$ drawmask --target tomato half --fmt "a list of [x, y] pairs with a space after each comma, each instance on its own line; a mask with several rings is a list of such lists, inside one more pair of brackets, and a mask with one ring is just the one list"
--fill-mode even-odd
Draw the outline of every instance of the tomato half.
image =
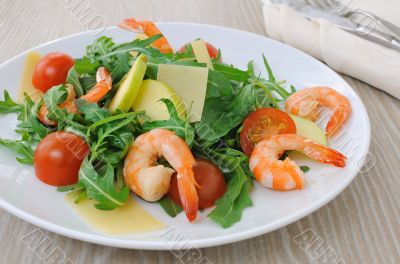
[[273, 108], [260, 108], [255, 111], [250, 113], [246, 118], [243, 123], [243, 128], [240, 134], [240, 142], [242, 150], [248, 155], [250, 156], [253, 150], [256, 143], [262, 140], [278, 134], [296, 134], [296, 126], [293, 120], [287, 113], [277, 109]]
[[65, 132], [59, 131], [47, 135], [38, 145], [34, 154], [34, 167], [36, 176], [42, 181], [50, 185], [59, 186], [63, 186], [73, 184], [78, 182], [78, 173], [82, 162], [89, 152], [89, 148], [85, 141], [77, 135]]
[[[207, 42], [206, 41], [206, 45], [209, 56], [213, 59], [217, 59], [218, 55], [218, 51], [217, 48], [216, 48], [211, 44]], [[179, 53], [181, 53], [185, 52], [186, 48], [191, 44], [189, 43], [185, 45], [179, 49]]]
[[[216, 200], [224, 194], [226, 190], [226, 185], [224, 177], [220, 169], [216, 165], [209, 161], [201, 159], [196, 159], [196, 163], [193, 167], [195, 178], [200, 187], [196, 187], [199, 200], [199, 208], [206, 208], [214, 206]], [[171, 178], [170, 187], [168, 195], [174, 202], [182, 206], [179, 194], [177, 179], [177, 175], [178, 174], [174, 173]]]
[[45, 93], [53, 86], [58, 85], [65, 83], [68, 73], [69, 69], [73, 67], [74, 63], [73, 58], [66, 54], [58, 52], [53, 52], [43, 56], [35, 67], [35, 68], [32, 80], [33, 85], [39, 90]]

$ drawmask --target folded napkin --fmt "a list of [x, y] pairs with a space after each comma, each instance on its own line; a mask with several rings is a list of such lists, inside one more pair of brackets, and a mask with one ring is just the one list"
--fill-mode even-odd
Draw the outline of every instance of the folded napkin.
[[[341, 29], [331, 22], [322, 19], [310, 20], [286, 4], [273, 3], [269, 0], [264, 0], [264, 15], [267, 34], [270, 37], [286, 43], [299, 49], [324, 62], [336, 71], [349, 75], [387, 92], [400, 100], [400, 52], [382, 46], [364, 39]], [[388, 0], [384, 1], [368, 0], [358, 1], [354, 0], [347, 6], [352, 9], [359, 8], [369, 11], [395, 24], [400, 25], [400, 16], [397, 14], [400, 9], [400, 1], [396, 0]]]

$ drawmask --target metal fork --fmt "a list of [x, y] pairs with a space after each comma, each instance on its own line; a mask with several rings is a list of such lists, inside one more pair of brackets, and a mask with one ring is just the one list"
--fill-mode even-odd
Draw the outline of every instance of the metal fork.
[[[307, 14], [312, 10], [317, 16], [329, 17], [329, 20], [334, 23], [343, 30], [356, 35], [360, 37], [387, 47], [400, 52], [400, 28], [393, 24], [365, 10], [360, 9], [352, 10], [345, 5], [341, 5], [336, 2], [332, 4], [328, 1], [317, 1], [320, 5], [316, 6], [313, 0], [271, 0], [272, 2], [277, 3], [286, 4], [298, 11], [309, 11]], [[365, 18], [367, 18], [375, 23], [375, 27], [370, 27], [362, 23]], [[358, 18], [364, 18], [358, 21], [354, 21]], [[306, 17], [310, 19], [315, 18], [311, 16]]]
[[[350, 10], [341, 15], [355, 24], [353, 29], [344, 29], [347, 31], [354, 33], [359, 36], [364, 38], [378, 43], [393, 49], [400, 51], [400, 28], [388, 21], [365, 10], [359, 9], [355, 10]], [[367, 18], [376, 23], [373, 27], [366, 26], [360, 22], [365, 18]], [[359, 22], [353, 21], [357, 16], [361, 16], [362, 18]], [[375, 27], [378, 26], [383, 30], [383, 32]]]

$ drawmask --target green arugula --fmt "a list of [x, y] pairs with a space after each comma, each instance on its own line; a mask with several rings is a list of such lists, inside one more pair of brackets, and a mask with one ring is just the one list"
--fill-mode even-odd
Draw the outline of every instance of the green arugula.
[[222, 73], [213, 70], [209, 70], [208, 76], [207, 87], [206, 95], [206, 99], [211, 98], [219, 98], [233, 95], [233, 88], [231, 83], [229, 79], [225, 77]]
[[228, 181], [227, 190], [222, 197], [216, 201], [216, 207], [208, 215], [211, 219], [225, 228], [232, 226], [236, 222], [240, 221], [243, 210], [247, 207], [251, 206], [252, 202], [249, 193], [252, 187], [252, 182], [251, 173], [248, 168], [248, 159], [246, 155], [240, 151], [228, 148], [221, 148], [216, 150], [210, 149], [204, 151], [206, 157], [210, 159], [222, 169]]
[[37, 116], [39, 109], [43, 103], [43, 100], [37, 104], [34, 103], [29, 96], [26, 95], [24, 102], [22, 106], [21, 112], [19, 113], [17, 118], [19, 122], [15, 131], [20, 134], [22, 134], [22, 138], [27, 141], [31, 143], [36, 143], [38, 142], [52, 131], [52, 130], [48, 128], [38, 121]]
[[168, 99], [160, 99], [166, 106], [168, 110], [170, 117], [168, 120], [146, 121], [143, 125], [143, 129], [145, 132], [151, 130], [155, 128], [161, 128], [168, 129], [173, 131], [180, 137], [185, 140], [188, 145], [191, 146], [193, 142], [194, 138], [194, 132], [193, 128], [190, 124], [187, 119], [185, 120], [181, 119], [178, 114], [177, 110], [173, 103]]
[[8, 92], [9, 91], [4, 90], [4, 101], [0, 101], [0, 113], [17, 113], [21, 111], [22, 107], [20, 104], [18, 104], [12, 100]]
[[74, 66], [69, 71], [67, 77], [67, 82], [73, 85], [77, 98], [81, 97], [84, 93], [84, 91], [79, 79], [79, 76]]
[[255, 109], [255, 105], [257, 98], [256, 94], [257, 92], [251, 85], [247, 85], [241, 88], [238, 94], [230, 98], [222, 97], [215, 97], [206, 99], [205, 102], [202, 118], [200, 122], [196, 123], [195, 128], [199, 141], [206, 145], [213, 144], [226, 135], [234, 128], [240, 125], [249, 112]]
[[26, 142], [17, 140], [17, 141], [6, 139], [0, 139], [0, 145], [1, 145], [9, 149], [14, 151], [19, 157], [16, 158], [18, 162], [22, 163], [23, 164], [27, 164], [32, 165], [33, 163], [34, 152], [31, 146]]
[[129, 197], [129, 188], [126, 186], [119, 190], [115, 187], [114, 180], [114, 169], [110, 164], [106, 163], [105, 166], [106, 167], [104, 175], [100, 176], [87, 157], [83, 162], [80, 169], [79, 174], [79, 181], [85, 186], [86, 190], [86, 194], [88, 198], [97, 201], [95, 205], [96, 208], [102, 210], [110, 210], [125, 204]]
[[98, 104], [94, 103], [89, 103], [85, 100], [81, 99], [79, 99], [75, 101], [79, 112], [83, 115], [85, 121], [89, 122], [90, 123], [95, 123], [111, 116], [111, 112], [108, 109], [99, 107]]
[[184, 210], [181, 207], [170, 199], [169, 197], [165, 196], [160, 200], [158, 202], [165, 211], [169, 216], [174, 217]]

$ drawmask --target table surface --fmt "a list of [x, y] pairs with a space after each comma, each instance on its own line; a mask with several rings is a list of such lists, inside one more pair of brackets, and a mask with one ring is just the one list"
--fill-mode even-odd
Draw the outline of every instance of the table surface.
[[[255, 238], [232, 244], [202, 249], [203, 262], [224, 263], [400, 263], [400, 179], [399, 175], [400, 167], [400, 101], [366, 84], [349, 77], [344, 76], [365, 103], [371, 121], [372, 133], [370, 169], [364, 173], [360, 173], [347, 189], [331, 202], [312, 214], [290, 225], [270, 233]], [[91, 1], [87, 0], [31, 1], [17, 1], [0, 0], [0, 63], [34, 46], [87, 29], [87, 25], [76, 18], [76, 9], [70, 7], [75, 3], [80, 3], [80, 10], [87, 6], [92, 6], [92, 11], [103, 18], [107, 25], [114, 25], [124, 18], [131, 16], [156, 21], [171, 21], [204, 23], [236, 28], [265, 35], [261, 5], [258, 0], [161, 0]], [[48, 253], [65, 255], [65, 263], [191, 263], [189, 255], [181, 252], [129, 250], [100, 246], [71, 239], [43, 230], [23, 221], [0, 209], [0, 263], [40, 263], [51, 262]], [[31, 248], [27, 242], [30, 233], [49, 242], [38, 249]]]

